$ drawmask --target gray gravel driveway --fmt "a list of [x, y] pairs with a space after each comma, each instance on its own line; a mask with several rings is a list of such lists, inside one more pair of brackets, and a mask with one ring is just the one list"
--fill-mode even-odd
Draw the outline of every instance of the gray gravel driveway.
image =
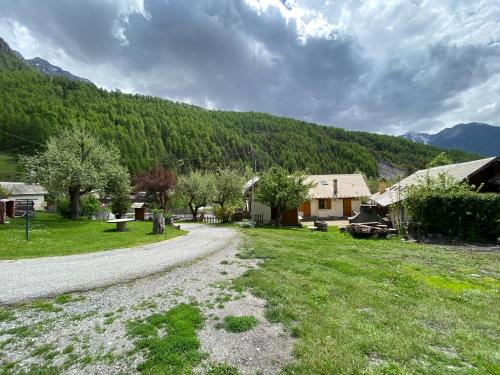
[[68, 256], [6, 261], [0, 261], [0, 304], [8, 304], [36, 298], [52, 296], [73, 291], [81, 291], [109, 285], [149, 275], [179, 264], [210, 254], [224, 248], [237, 238], [238, 234], [234, 229], [192, 224], [183, 224], [181, 228], [190, 231], [186, 235], [158, 243], [131, 248]]

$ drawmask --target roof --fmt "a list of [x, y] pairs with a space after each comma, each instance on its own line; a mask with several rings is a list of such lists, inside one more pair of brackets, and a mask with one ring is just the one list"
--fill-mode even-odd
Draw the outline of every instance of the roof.
[[371, 198], [377, 204], [384, 207], [403, 200], [405, 195], [404, 193], [406, 186], [415, 185], [428, 176], [434, 178], [435, 178], [444, 173], [458, 181], [462, 181], [471, 177], [475, 174], [489, 165], [496, 160], [500, 161], [500, 157], [491, 157], [489, 158], [481, 159], [468, 162], [446, 165], [417, 171], [399, 182], [388, 189], [383, 193], [377, 193], [372, 195]]
[[134, 202], [131, 206], [131, 208], [143, 208], [147, 206], [148, 205], [144, 202]]
[[[328, 198], [348, 198], [367, 197], [371, 195], [368, 187], [362, 175], [360, 174], [330, 174], [326, 175], [309, 175], [305, 176], [305, 182], [314, 184], [310, 191], [310, 197], [313, 199]], [[247, 182], [244, 187], [244, 193], [248, 192], [252, 186], [259, 181], [259, 177], [257, 175]], [[333, 181], [337, 179], [337, 195], [334, 195]]]
[[0, 186], [10, 191], [12, 196], [33, 195], [45, 195], [49, 193], [40, 185], [38, 184], [32, 184], [20, 182], [0, 182]]
[[[351, 198], [366, 197], [372, 195], [362, 175], [360, 174], [331, 174], [327, 175], [312, 175], [306, 176], [305, 182], [314, 184], [310, 191], [310, 197], [314, 199], [329, 198]], [[337, 180], [337, 195], [334, 194], [334, 180]]]

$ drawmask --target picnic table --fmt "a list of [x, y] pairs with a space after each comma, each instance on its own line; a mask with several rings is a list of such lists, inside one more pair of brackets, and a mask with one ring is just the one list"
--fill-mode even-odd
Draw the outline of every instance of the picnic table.
[[126, 231], [126, 223], [132, 221], [134, 221], [134, 219], [130, 218], [124, 218], [122, 219], [112, 219], [107, 221], [107, 223], [112, 223], [116, 224], [116, 229], [118, 232], [122, 232]]

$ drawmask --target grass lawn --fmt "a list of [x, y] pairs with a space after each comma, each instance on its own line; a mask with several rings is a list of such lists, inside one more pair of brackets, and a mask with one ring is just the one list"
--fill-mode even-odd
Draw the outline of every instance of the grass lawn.
[[16, 177], [18, 173], [17, 168], [17, 158], [14, 156], [8, 154], [0, 153], [0, 181], [16, 181]]
[[250, 271], [235, 281], [237, 287], [248, 287], [257, 295], [267, 300], [267, 316], [270, 321], [284, 322], [298, 339], [294, 351], [296, 362], [285, 368], [285, 374], [471, 374], [500, 374], [500, 265], [498, 253], [443, 249], [434, 246], [413, 244], [397, 240], [364, 240], [354, 239], [333, 229], [327, 233], [312, 233], [303, 229], [285, 229], [257, 228], [243, 231], [248, 237], [246, 249], [240, 256], [266, 259], [261, 267]]
[[34, 219], [30, 220], [30, 241], [25, 241], [24, 219], [18, 217], [9, 224], [0, 225], [0, 259], [8, 259], [50, 256], [67, 255], [128, 247], [161, 241], [187, 233], [185, 231], [172, 229], [167, 227], [163, 235], [152, 235], [152, 222], [127, 222], [127, 232], [115, 232], [115, 224], [108, 224], [103, 221], [94, 221], [86, 219], [75, 221], [63, 219], [58, 214], [37, 213]]

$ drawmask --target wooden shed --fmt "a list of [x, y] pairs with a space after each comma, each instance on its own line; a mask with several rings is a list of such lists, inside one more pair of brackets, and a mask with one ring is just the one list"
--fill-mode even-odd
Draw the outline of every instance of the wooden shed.
[[134, 209], [135, 215], [135, 220], [138, 221], [144, 221], [145, 219], [145, 212], [147, 205], [145, 202], [136, 202], [132, 204], [132, 208]]

